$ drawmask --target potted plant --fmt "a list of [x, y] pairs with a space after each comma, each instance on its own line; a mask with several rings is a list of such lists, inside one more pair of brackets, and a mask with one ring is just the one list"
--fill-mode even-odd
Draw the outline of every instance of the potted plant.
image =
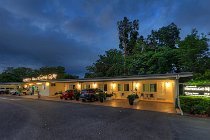
[[77, 90], [74, 94], [74, 97], [78, 102], [80, 97], [80, 92], [78, 91]]
[[100, 92], [98, 98], [99, 96], [99, 101], [101, 102], [105, 102], [104, 101], [106, 98], [106, 93], [102, 92]]
[[128, 95], [127, 97], [129, 101], [129, 104], [132, 105], [133, 105], [135, 100], [139, 98], [140, 97], [136, 94], [130, 94], [132, 95]]
[[106, 100], [111, 100], [111, 98], [113, 95], [113, 93], [110, 94], [106, 93], [105, 92], [106, 96]]

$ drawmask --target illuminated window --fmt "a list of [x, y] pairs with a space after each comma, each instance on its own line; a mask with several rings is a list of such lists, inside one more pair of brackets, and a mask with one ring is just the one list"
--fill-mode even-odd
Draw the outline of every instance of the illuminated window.
[[143, 92], [149, 92], [149, 84], [143, 84]]
[[90, 89], [90, 84], [87, 84], [86, 87], [88, 89]]
[[70, 83], [69, 88], [71, 90], [76, 89], [76, 86], [75, 85], [71, 85]]
[[150, 84], [150, 92], [157, 92], [157, 84]]
[[99, 89], [103, 91], [104, 89], [104, 88], [103, 84], [99, 84]]
[[129, 84], [124, 84], [124, 91], [129, 91]]
[[123, 85], [122, 84], [118, 84], [118, 91], [123, 91]]

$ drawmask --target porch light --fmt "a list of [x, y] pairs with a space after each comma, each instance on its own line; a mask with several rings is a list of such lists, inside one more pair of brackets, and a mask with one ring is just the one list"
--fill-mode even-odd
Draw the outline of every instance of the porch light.
[[140, 84], [138, 83], [134, 83], [134, 87], [137, 89], [138, 89]]
[[37, 85], [41, 85], [43, 83], [36, 83]]
[[93, 88], [96, 88], [97, 86], [97, 84], [95, 83], [93, 83]]
[[45, 82], [47, 83], [44, 85], [49, 86], [49, 82]]
[[170, 86], [170, 82], [166, 82], [165, 84], [166, 88], [169, 88]]
[[77, 85], [78, 89], [81, 89], [81, 84], [79, 82]]
[[112, 83], [112, 89], [115, 89], [116, 85], [115, 83]]

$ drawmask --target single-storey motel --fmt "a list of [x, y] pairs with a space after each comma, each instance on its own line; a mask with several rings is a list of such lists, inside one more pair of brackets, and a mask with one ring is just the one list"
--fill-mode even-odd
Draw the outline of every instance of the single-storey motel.
[[32, 90], [36, 93], [37, 89], [42, 96], [53, 96], [56, 92], [70, 90], [74, 89], [81, 90], [91, 88], [98, 88], [102, 90], [107, 93], [114, 93], [113, 99], [126, 99], [129, 94], [133, 93], [137, 93], [141, 100], [146, 100], [163, 102], [167, 102], [174, 103], [179, 93], [179, 79], [185, 77], [191, 77], [193, 73], [175, 73], [171, 74], [158, 74], [144, 75], [132, 76], [114, 77], [110, 78], [78, 79], [73, 79], [57, 80], [53, 78], [37, 78], [25, 80], [23, 87], [27, 88], [32, 91]]
[[17, 82], [10, 82], [8, 83], [0, 83], [0, 91], [11, 90], [16, 90], [21, 87], [22, 87], [23, 83]]

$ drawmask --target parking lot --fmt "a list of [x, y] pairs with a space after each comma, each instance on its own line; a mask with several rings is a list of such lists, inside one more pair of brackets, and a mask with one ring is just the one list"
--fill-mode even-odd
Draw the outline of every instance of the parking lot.
[[[190, 139], [208, 139], [210, 136], [210, 120], [208, 119], [186, 117], [168, 113], [163, 113], [151, 111], [146, 111], [122, 108], [116, 108], [103, 106], [91, 105], [88, 103], [82, 103], [82, 104], [67, 102], [61, 102], [38, 100], [34, 100], [23, 98], [18, 98], [13, 96], [3, 97], [4, 99], [0, 98], [0, 121], [1, 119], [0, 128], [0, 135], [1, 139], [16, 139], [20, 140], [29, 139], [51, 139], [49, 140], [58, 139], [91, 139], [114, 139], [118, 140], [120, 139], [124, 140], [131, 139], [158, 139], [165, 140], [172, 139], [181, 139], [185, 140]], [[20, 100], [13, 100], [18, 99]]]
[[[140, 110], [144, 110], [160, 112], [171, 113], [176, 113], [176, 111], [173, 103], [164, 102], [148, 101], [139, 101], [133, 105], [129, 105], [128, 100], [124, 99], [120, 99], [116, 100], [114, 99], [110, 100], [106, 100], [106, 101], [102, 103], [98, 101], [96, 102], [85, 102], [73, 100], [62, 100], [58, 97], [45, 97], [43, 96], [39, 99], [44, 100], [49, 100], [56, 101], [69, 102], [73, 103], [88, 104], [95, 105], [106, 106], [122, 108], [127, 108]], [[15, 96], [13, 97], [22, 98], [33, 99], [37, 99], [37, 96], [34, 96], [29, 95], [25, 96]]]

